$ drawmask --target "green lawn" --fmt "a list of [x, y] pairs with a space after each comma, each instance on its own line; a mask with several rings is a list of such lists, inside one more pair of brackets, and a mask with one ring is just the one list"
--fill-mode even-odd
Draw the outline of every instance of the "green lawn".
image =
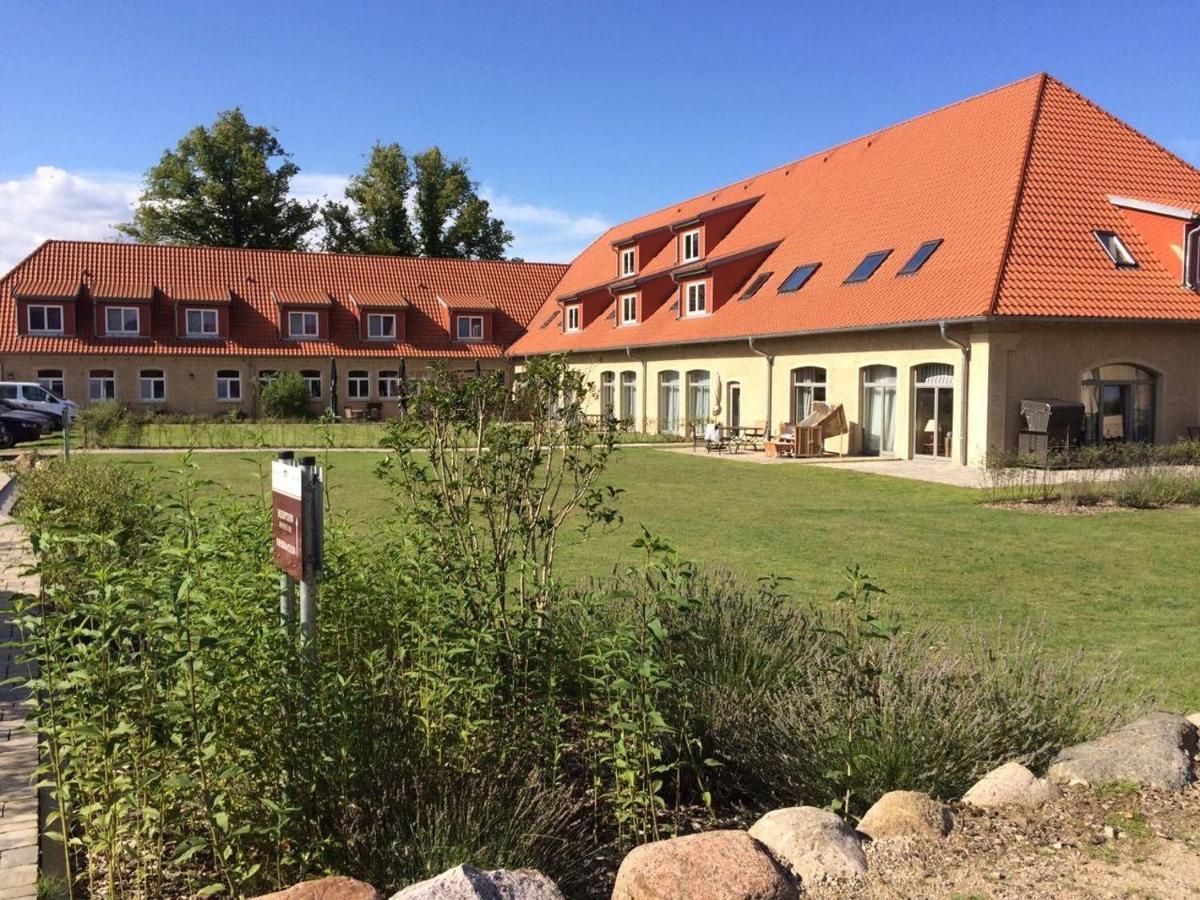
[[[651, 449], [621, 451], [610, 472], [611, 482], [625, 489], [620, 504], [626, 523], [614, 532], [582, 541], [572, 532], [560, 558], [569, 575], [598, 574], [635, 556], [630, 547], [641, 523], [670, 540], [684, 556], [707, 565], [728, 567], [750, 576], [776, 574], [789, 577], [796, 597], [824, 599], [835, 595], [845, 566], [857, 562], [889, 592], [887, 603], [909, 623], [944, 628], [952, 635], [967, 625], [1008, 629], [1030, 620], [1044, 629], [1054, 652], [1082, 650], [1096, 660], [1117, 652], [1135, 684], [1170, 706], [1200, 708], [1200, 684], [1195, 677], [1200, 651], [1200, 619], [1197, 615], [1195, 562], [1200, 554], [1200, 509], [1114, 511], [1088, 516], [1056, 516], [981, 506], [979, 493], [970, 490], [806, 465], [763, 466]], [[331, 453], [332, 512], [366, 524], [387, 517], [393, 503], [372, 473], [379, 453]], [[196, 454], [201, 473], [239, 493], [258, 496], [258, 465], [249, 454]], [[178, 453], [109, 456], [140, 468], [166, 469], [178, 464]]]

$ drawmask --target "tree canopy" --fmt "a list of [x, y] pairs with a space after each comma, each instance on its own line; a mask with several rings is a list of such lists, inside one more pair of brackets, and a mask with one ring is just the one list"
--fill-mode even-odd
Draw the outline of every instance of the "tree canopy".
[[272, 128], [249, 124], [240, 108], [220, 113], [211, 127], [194, 127], [146, 173], [144, 190], [134, 210], [132, 221], [117, 226], [118, 230], [140, 242], [291, 250], [304, 249], [306, 236], [317, 224], [317, 204], [302, 202], [289, 197], [290, 181], [299, 171], [277, 139]]
[[492, 215], [490, 204], [478, 195], [478, 184], [471, 181], [466, 160], [449, 160], [436, 145], [410, 158], [398, 144], [375, 144], [363, 172], [351, 179], [345, 191], [346, 202], [328, 202], [321, 211], [325, 227], [324, 249], [336, 252], [413, 255], [456, 258], [501, 259], [513, 238], [500, 219]]

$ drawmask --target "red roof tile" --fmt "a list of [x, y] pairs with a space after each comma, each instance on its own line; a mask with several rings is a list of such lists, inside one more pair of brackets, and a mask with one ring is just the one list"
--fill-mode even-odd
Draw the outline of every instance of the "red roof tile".
[[[326, 254], [49, 240], [0, 281], [0, 352], [177, 354], [301, 356], [318, 355], [447, 357], [497, 357], [522, 332], [567, 267], [554, 264]], [[181, 302], [231, 302], [231, 339], [220, 341], [185, 341], [175, 337], [174, 304], [165, 301], [153, 309], [151, 341], [124, 341], [90, 337], [18, 336], [13, 295], [73, 297], [86, 277], [96, 283], [155, 286], [160, 297]], [[451, 340], [444, 309], [436, 298], [438, 293], [485, 298], [495, 304], [494, 342], [464, 344]], [[406, 342], [386, 345], [361, 340], [354, 298], [359, 295], [369, 298], [405, 298], [409, 303]], [[324, 296], [331, 305], [331, 340], [300, 342], [279, 338], [276, 295], [302, 303]]]
[[[759, 198], [723, 238], [704, 250], [712, 263], [779, 241], [778, 245], [742, 282], [748, 286], [759, 274], [772, 273], [752, 298], [738, 301], [741, 289], [709, 316], [680, 318], [674, 303], [663, 303], [641, 324], [620, 327], [607, 315], [596, 316], [580, 333], [534, 327], [510, 349], [513, 355], [736, 339], [746, 337], [890, 326], [1001, 315], [1048, 315], [1200, 318], [1200, 298], [1172, 277], [1107, 198], [1111, 193], [1200, 210], [1200, 173], [1050, 77], [1040, 74], [611, 228], [573, 262], [533, 322], [544, 322], [561, 299], [602, 289], [616, 282], [616, 246], [634, 237], [730, 207], [742, 199]], [[1097, 227], [1118, 232], [1142, 264], [1136, 269], [1115, 269], [1090, 233]], [[894, 250], [870, 280], [849, 286], [842, 282], [867, 253]], [[670, 241], [650, 260], [642, 260], [639, 281], [677, 266], [675, 241]], [[798, 265], [818, 262], [822, 265], [800, 291], [780, 295], [777, 288]], [[915, 275], [896, 275], [923, 242], [942, 238], [942, 246]]]

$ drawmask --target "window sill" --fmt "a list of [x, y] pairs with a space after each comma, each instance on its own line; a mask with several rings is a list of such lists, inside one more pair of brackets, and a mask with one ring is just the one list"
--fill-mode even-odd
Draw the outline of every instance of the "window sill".
[[181, 336], [186, 340], [216, 341], [225, 340], [227, 336], [219, 334], [199, 334], [189, 333]]
[[61, 330], [52, 331], [48, 330], [30, 330], [25, 332], [24, 336], [48, 337], [62, 337], [66, 336], [65, 331]]

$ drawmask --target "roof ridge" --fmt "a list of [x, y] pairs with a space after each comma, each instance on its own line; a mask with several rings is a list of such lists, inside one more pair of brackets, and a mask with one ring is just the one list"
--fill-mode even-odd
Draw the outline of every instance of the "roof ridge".
[[601, 238], [614, 232], [625, 224], [667, 212], [673, 207], [677, 207], [702, 199], [705, 195], [719, 193], [801, 164], [820, 156], [830, 154], [856, 143], [908, 125], [949, 110], [1019, 86], [1033, 80], [1050, 78], [1049, 74], [1044, 71], [946, 104], [816, 151], [784, 163], [717, 187], [697, 193], [684, 199], [667, 204], [659, 208], [639, 215], [611, 227], [601, 234]]
[[480, 263], [553, 267], [567, 267], [570, 263], [505, 259], [475, 259], [450, 257], [419, 256], [399, 254], [374, 254], [324, 251], [320, 250], [284, 250], [273, 248], [231, 247], [201, 244], [143, 243], [133, 241], [48, 238], [24, 258], [22, 263], [49, 244], [166, 249], [188, 251], [216, 251], [234, 253], [259, 253], [298, 257], [352, 258], [402, 260], [425, 260], [441, 262], [476, 264]]
[[1200, 172], [1200, 166], [1195, 165], [1190, 162], [1158, 141], [1151, 137], [1066, 83], [1046, 73], [1046, 78], [1055, 85], [1062, 88], [1075, 98], [1082, 101], [1113, 122], [1123, 127], [1136, 135], [1143, 141], [1175, 161], [1194, 171]]
[[1042, 110], [1047, 85], [1052, 78], [1047, 73], [1041, 73], [1037, 95], [1031, 117], [1029, 133], [1014, 198], [1013, 206], [993, 292], [988, 305], [986, 315], [994, 315], [999, 304], [999, 299], [1005, 278], [1020, 217], [1020, 211], [1024, 200], [1030, 166]]

